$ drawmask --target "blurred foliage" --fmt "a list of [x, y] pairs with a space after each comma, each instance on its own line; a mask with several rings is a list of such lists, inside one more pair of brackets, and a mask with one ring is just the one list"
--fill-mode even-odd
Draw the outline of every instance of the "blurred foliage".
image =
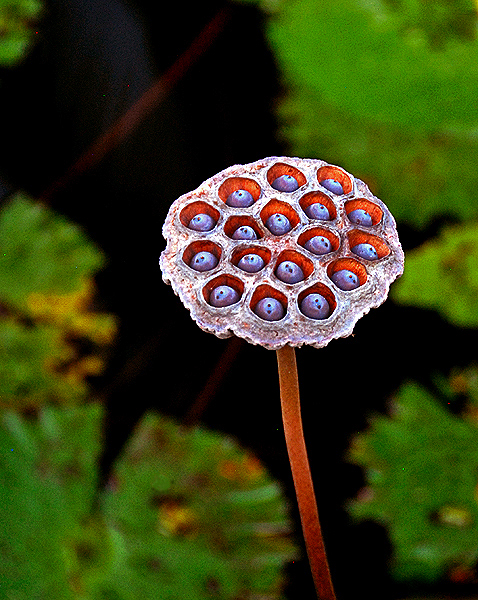
[[[461, 135], [456, 132], [438, 130], [433, 133], [411, 131], [410, 129], [354, 116], [341, 109], [324, 102], [308, 87], [292, 85], [278, 107], [281, 124], [281, 134], [290, 147], [293, 155], [318, 157], [340, 165], [367, 183], [375, 194], [384, 200], [398, 221], [405, 221], [418, 228], [422, 228], [438, 217], [445, 216], [454, 219], [467, 220], [478, 217], [478, 203], [476, 199], [476, 179], [474, 166], [478, 161], [478, 138], [471, 132]], [[459, 179], [452, 177], [450, 173], [456, 173]]]
[[0, 600], [116, 600], [169, 598], [224, 599], [281, 598], [283, 566], [297, 554], [290, 533], [291, 526], [283, 492], [258, 460], [227, 437], [199, 429], [187, 430], [157, 415], [146, 415], [116, 465], [109, 487], [100, 495], [98, 487], [98, 462], [102, 447], [103, 407], [88, 401], [87, 375], [99, 373], [104, 362], [103, 349], [114, 339], [115, 321], [111, 315], [95, 311], [94, 274], [104, 265], [104, 257], [79, 228], [43, 205], [19, 194], [3, 205], [0, 220]]
[[77, 407], [43, 407], [27, 418], [13, 411], [3, 411], [0, 424], [0, 598], [20, 600], [61, 599], [122, 600], [168, 598], [224, 599], [243, 598], [281, 598], [282, 567], [298, 553], [290, 537], [290, 523], [281, 489], [255, 457], [241, 449], [230, 438], [199, 429], [187, 430], [157, 415], [146, 415], [133, 435], [123, 456], [118, 462], [102, 502], [98, 501], [97, 478], [103, 411], [100, 405], [90, 404]]
[[105, 587], [106, 596], [131, 600], [138, 598], [155, 598], [160, 589], [162, 598], [279, 598], [281, 594], [281, 567], [297, 554], [289, 535], [291, 526], [281, 489], [271, 478], [257, 458], [241, 449], [230, 438], [198, 428], [187, 430], [156, 414], [148, 414], [142, 420], [114, 470], [109, 489], [104, 498], [104, 510], [107, 521], [121, 537], [124, 551], [123, 557]]
[[263, 0], [261, 5], [272, 14], [268, 22], [267, 33], [283, 76], [285, 91], [278, 107], [282, 133], [292, 154], [322, 158], [340, 165], [366, 181], [378, 195], [384, 199], [398, 220], [405, 220], [417, 227], [423, 227], [439, 214], [467, 220], [477, 216], [474, 166], [478, 159], [477, 125], [478, 113], [473, 109], [478, 92], [478, 41], [475, 36], [477, 23], [476, 7], [472, 0], [430, 2], [423, 0], [297, 0], [273, 3]]
[[478, 125], [478, 115], [471, 109], [478, 94], [478, 41], [475, 36], [477, 23], [476, 8], [471, 0], [429, 2], [425, 0], [294, 0], [280, 3], [280, 8], [268, 24], [268, 35], [286, 78], [311, 90], [326, 102], [359, 117], [433, 133], [438, 128], [448, 127], [468, 130]]
[[45, 402], [70, 403], [84, 400], [88, 394], [87, 377], [101, 372], [104, 361], [100, 350], [112, 341], [115, 331], [115, 321], [112, 315], [96, 312], [94, 308], [95, 289], [92, 276], [104, 263], [104, 256], [86, 237], [80, 229], [52, 211], [22, 195], [17, 195], [4, 205], [0, 217], [0, 407], [24, 408], [39, 406]]
[[436, 239], [431, 240], [407, 254], [407, 268], [402, 278], [392, 289], [392, 297], [400, 303], [436, 310], [450, 321], [460, 326], [478, 327], [478, 226], [475, 222], [469, 225], [446, 227]]
[[[96, 491], [96, 464], [100, 448], [99, 430], [103, 411], [96, 405], [60, 409], [45, 406], [34, 417], [26, 418], [13, 411], [3, 411], [0, 423], [0, 598], [20, 600], [34, 600], [47, 597], [52, 600], [85, 597], [73, 593], [81, 587], [82, 574], [77, 572], [74, 556], [81, 555], [81, 544], [90, 526], [90, 516]], [[105, 545], [106, 537], [102, 536], [101, 546]]]
[[89, 241], [79, 227], [69, 222], [40, 203], [19, 194], [6, 204], [0, 214], [0, 288], [2, 292], [2, 302], [9, 307], [25, 311], [33, 294], [64, 294], [78, 291], [83, 280], [90, 277], [104, 265], [104, 258], [100, 251]]
[[476, 368], [455, 374], [447, 391], [450, 404], [457, 395], [466, 393], [470, 399], [463, 415], [457, 417], [446, 409], [444, 403], [416, 383], [406, 383], [392, 400], [388, 416], [376, 416], [372, 418], [368, 430], [354, 437], [350, 450], [349, 460], [365, 468], [367, 485], [350, 505], [350, 513], [359, 520], [371, 519], [386, 526], [393, 546], [392, 569], [396, 578], [430, 581], [440, 580], [445, 574], [454, 581], [466, 579], [466, 573], [471, 576], [472, 570], [478, 559], [478, 511], [477, 494], [478, 452], [478, 372]]
[[43, 3], [38, 0], [0, 0], [0, 66], [12, 66], [17, 64], [24, 56], [31, 43], [33, 38], [38, 32], [34, 30], [34, 26], [40, 15]]
[[[439, 235], [407, 253], [403, 278], [392, 287], [391, 295], [398, 303], [436, 310], [446, 319], [460, 327], [478, 327], [478, 202], [476, 190], [476, 165], [478, 161], [478, 113], [475, 106], [478, 95], [478, 4], [472, 0], [261, 0], [260, 5], [268, 15], [267, 35], [283, 78], [283, 94], [277, 105], [281, 135], [292, 155], [317, 157], [342, 166], [363, 180], [386, 202], [398, 221], [420, 230], [440, 220], [450, 220]], [[474, 581], [474, 570], [478, 561], [478, 499], [477, 495], [478, 451], [478, 369], [452, 373], [451, 383], [442, 378], [436, 381], [441, 400], [414, 382], [405, 383], [391, 403], [389, 416], [373, 416], [368, 429], [354, 438], [350, 451], [350, 460], [364, 468], [367, 484], [348, 508], [357, 519], [372, 519], [386, 527], [393, 547], [392, 572], [397, 579], [436, 582], [445, 577], [453, 581]], [[455, 417], [443, 404], [445, 397], [451, 402], [458, 396], [468, 400], [463, 414]]]

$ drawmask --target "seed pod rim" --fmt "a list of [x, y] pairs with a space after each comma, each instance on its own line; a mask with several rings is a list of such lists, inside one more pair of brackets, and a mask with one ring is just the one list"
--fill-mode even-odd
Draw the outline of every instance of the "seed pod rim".
[[[385, 301], [391, 284], [403, 271], [404, 255], [399, 241], [394, 218], [384, 203], [371, 192], [364, 182], [356, 178], [343, 169], [321, 160], [292, 157], [269, 157], [244, 165], [233, 165], [203, 182], [198, 188], [183, 195], [172, 204], [163, 226], [163, 235], [167, 241], [166, 249], [161, 253], [160, 264], [164, 281], [171, 286], [201, 328], [222, 338], [236, 335], [254, 344], [259, 344], [269, 349], [277, 349], [285, 345], [323, 347], [333, 339], [350, 335], [358, 319]], [[330, 200], [336, 208], [337, 216], [333, 221], [319, 221], [308, 218], [299, 201], [307, 194], [316, 191], [329, 196], [319, 184], [316, 174], [325, 167], [339, 171], [350, 181], [350, 190], [342, 196], [330, 195]], [[277, 281], [271, 274], [279, 255], [285, 251], [296, 251], [314, 261], [314, 272], [303, 281], [292, 286]], [[211, 272], [190, 273], [181, 258], [185, 248], [196, 240], [209, 240], [221, 249], [221, 261]], [[268, 285], [275, 289], [278, 296], [285, 294], [287, 301], [287, 313], [279, 322], [266, 322], [253, 313], [251, 302], [260, 285]], [[330, 316], [322, 322], [308, 318], [299, 310], [298, 297], [316, 284], [327, 288], [334, 299], [335, 308]], [[261, 189], [253, 205], [245, 208], [228, 207], [218, 193], [225, 180], [242, 177], [253, 179]], [[297, 215], [293, 229], [284, 236], [272, 236], [264, 225], [263, 210], [274, 201], [289, 204], [291, 213]], [[212, 208], [212, 214], [219, 214], [215, 227], [206, 233], [189, 230], [179, 216], [186, 206], [198, 201], [207, 203]], [[242, 245], [265, 247], [270, 253], [270, 260], [259, 273], [244, 275], [230, 260]], [[297, 243], [306, 230], [318, 227], [330, 231], [340, 239], [340, 246], [330, 253], [314, 256]], [[207, 289], [218, 279], [234, 282], [241, 295], [240, 301], [229, 307], [216, 308], [207, 304]], [[357, 262], [362, 284], [356, 289], [344, 293], [328, 277], [335, 262]], [[364, 239], [378, 237], [390, 251], [377, 261], [365, 261], [350, 252], [350, 232], [354, 241], [363, 232]], [[276, 165], [290, 165], [291, 171], [303, 173], [305, 181], [295, 192], [279, 192], [270, 186], [269, 174]], [[263, 236], [256, 240], [232, 240], [224, 231], [224, 226], [233, 217], [253, 219]], [[371, 203], [377, 207], [376, 214], [382, 217], [371, 226], [364, 228], [347, 220], [347, 208], [358, 205], [354, 200], [364, 204]], [[367, 277], [363, 276], [362, 269], [366, 269]]]

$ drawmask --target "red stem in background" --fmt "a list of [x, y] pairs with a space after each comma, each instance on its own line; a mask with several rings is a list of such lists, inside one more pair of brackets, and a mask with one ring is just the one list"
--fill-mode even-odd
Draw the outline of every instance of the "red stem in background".
[[64, 175], [52, 184], [41, 194], [41, 200], [47, 202], [85, 172], [101, 162], [106, 154], [125, 140], [167, 95], [170, 91], [183, 77], [188, 70], [208, 49], [223, 30], [228, 20], [231, 16], [232, 10], [230, 6], [225, 6], [211, 19], [189, 46], [154, 84], [110, 127], [93, 142]]
[[336, 600], [323, 541], [312, 479], [307, 454], [302, 425], [297, 367], [294, 348], [287, 345], [276, 351], [278, 364], [282, 416], [287, 447], [299, 509], [304, 537], [315, 586], [319, 600]]
[[211, 373], [202, 390], [197, 397], [185, 416], [184, 423], [187, 427], [193, 426], [199, 422], [210, 401], [216, 394], [228, 372], [244, 344], [244, 341], [240, 338], [233, 336], [229, 341]]

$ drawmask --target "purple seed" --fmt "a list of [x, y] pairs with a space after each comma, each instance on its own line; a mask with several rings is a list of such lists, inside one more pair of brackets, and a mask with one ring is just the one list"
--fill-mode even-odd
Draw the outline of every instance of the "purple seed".
[[282, 261], [276, 269], [275, 274], [278, 278], [285, 283], [290, 284], [294, 284], [300, 281], [304, 280], [304, 274], [301, 268], [295, 263], [291, 261]]
[[283, 235], [289, 232], [292, 228], [289, 219], [284, 215], [279, 213], [275, 213], [268, 218], [265, 223], [266, 226], [272, 234], [278, 236]]
[[231, 193], [228, 197], [226, 201], [227, 205], [232, 207], [243, 208], [251, 206], [254, 202], [254, 199], [250, 192], [240, 189], [242, 190], [237, 190]]
[[346, 269], [342, 269], [334, 273], [331, 277], [332, 280], [341, 290], [348, 291], [352, 290], [356, 288], [360, 285], [357, 275], [351, 271]]
[[279, 301], [274, 298], [266, 297], [258, 302], [254, 310], [255, 314], [261, 318], [267, 321], [277, 321], [283, 318], [285, 311], [282, 305]]
[[239, 240], [252, 240], [257, 239], [257, 235], [253, 228], [249, 226], [242, 226], [235, 230], [232, 236], [232, 239]]
[[364, 259], [369, 260], [378, 260], [378, 255], [376, 250], [371, 244], [365, 243], [360, 243], [351, 248], [351, 251], [358, 256]]
[[220, 285], [212, 290], [210, 294], [209, 301], [210, 304], [215, 307], [224, 307], [229, 306], [237, 302], [240, 297], [238, 292], [233, 288], [227, 285]]
[[348, 213], [348, 218], [352, 223], [366, 227], [370, 227], [373, 224], [371, 215], [363, 209], [356, 209]]
[[329, 191], [336, 195], [343, 195], [344, 193], [341, 183], [334, 179], [325, 179], [321, 181], [320, 180], [320, 185], [327, 189]]
[[194, 216], [190, 221], [188, 227], [193, 230], [202, 232], [209, 231], [213, 229], [215, 225], [215, 221], [207, 214], [200, 213]]
[[274, 180], [271, 184], [273, 188], [277, 190], [277, 191], [290, 193], [298, 189], [299, 185], [296, 179], [290, 175], [282, 175]]
[[315, 293], [311, 293], [304, 297], [300, 304], [300, 310], [307, 317], [318, 320], [327, 318], [330, 314], [330, 307], [328, 302], [321, 294]]
[[312, 219], [322, 220], [326, 221], [330, 220], [330, 214], [327, 208], [323, 204], [319, 203], [313, 203], [306, 208], [305, 211], [308, 217]]
[[249, 273], [255, 273], [259, 271], [264, 267], [265, 263], [261, 256], [254, 254], [245, 254], [239, 261], [237, 265], [240, 269]]
[[210, 252], [204, 251], [195, 254], [188, 265], [195, 270], [201, 272], [208, 271], [214, 268], [218, 264], [218, 260], [216, 256]]
[[309, 239], [304, 245], [305, 248], [314, 254], [318, 255], [322, 255], [331, 252], [332, 248], [330, 240], [324, 236], [315, 236]]

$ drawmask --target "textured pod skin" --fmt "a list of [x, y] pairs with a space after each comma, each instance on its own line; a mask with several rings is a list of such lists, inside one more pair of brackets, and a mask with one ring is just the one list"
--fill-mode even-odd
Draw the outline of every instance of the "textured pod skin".
[[[285, 157], [270, 157], [245, 165], [235, 165], [208, 179], [195, 190], [180, 197], [171, 206], [162, 230], [168, 245], [159, 258], [164, 281], [171, 286], [201, 328], [222, 338], [236, 335], [250, 342], [274, 350], [286, 345], [323, 347], [332, 339], [350, 335], [358, 319], [385, 301], [391, 283], [403, 273], [404, 255], [399, 241], [394, 219], [384, 203], [373, 195], [365, 184], [342, 169], [320, 160]], [[301, 300], [309, 293], [320, 293], [329, 303], [332, 312], [327, 319], [317, 320], [306, 317], [299, 309]], [[274, 297], [284, 305], [285, 315], [280, 321], [267, 322], [256, 315], [253, 309], [263, 297]], [[230, 285], [240, 294], [240, 300], [232, 306], [215, 308], [208, 303], [211, 290], [219, 285]], [[295, 284], [286, 284], [273, 275], [277, 265], [284, 260], [294, 260], [304, 272], [305, 280]], [[200, 273], [190, 268], [187, 262], [191, 252], [211, 251], [219, 258], [218, 265], [210, 271]], [[251, 251], [265, 258], [266, 266], [257, 273], [246, 273], [237, 267], [237, 256]], [[333, 273], [341, 269], [351, 269], [359, 278], [360, 286], [354, 290], [342, 291], [330, 280]], [[265, 226], [268, 217], [277, 212], [286, 214], [293, 227], [286, 235], [274, 236]], [[187, 227], [196, 206], [197, 210], [214, 216], [216, 223], [212, 230], [205, 232], [195, 231]], [[249, 190], [254, 197], [253, 205], [244, 209], [226, 206], [226, 198], [236, 188]], [[326, 235], [331, 243], [331, 253], [316, 256], [303, 246], [313, 235]], [[305, 211], [311, 202], [326, 202], [332, 218], [328, 221], [320, 221], [309, 218]], [[300, 187], [292, 193], [278, 192], [270, 184], [283, 174], [295, 176]], [[350, 222], [346, 214], [361, 207], [371, 214], [373, 222], [371, 227], [361, 227]], [[351, 252], [351, 248], [361, 243], [370, 243], [377, 249], [378, 259], [372, 262], [362, 259]], [[232, 233], [242, 225], [252, 226], [259, 235], [257, 240], [233, 240]], [[339, 197], [325, 191], [318, 181], [331, 177], [340, 182], [345, 194]]]

